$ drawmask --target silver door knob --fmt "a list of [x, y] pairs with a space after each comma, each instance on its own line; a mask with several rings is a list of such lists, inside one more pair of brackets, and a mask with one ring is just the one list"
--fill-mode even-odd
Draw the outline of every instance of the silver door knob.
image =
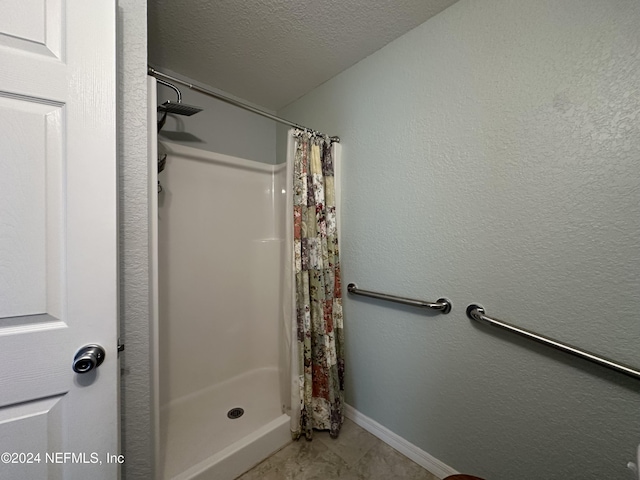
[[105, 358], [106, 354], [103, 348], [100, 345], [94, 344], [83, 346], [76, 354], [73, 363], [73, 370], [77, 373], [86, 373], [91, 371], [101, 365]]

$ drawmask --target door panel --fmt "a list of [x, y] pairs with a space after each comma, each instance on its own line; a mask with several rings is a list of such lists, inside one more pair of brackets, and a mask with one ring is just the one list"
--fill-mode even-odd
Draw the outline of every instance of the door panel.
[[5, 452], [25, 452], [22, 459], [18, 457], [15, 463], [4, 464], [2, 468], [7, 478], [20, 478], [28, 474], [35, 478], [62, 479], [63, 469], [64, 464], [56, 462], [57, 458], [51, 453], [48, 458], [43, 454], [30, 456], [26, 452], [63, 452], [64, 444], [62, 439], [63, 409], [63, 396], [56, 396], [48, 398], [29, 402], [5, 408], [0, 411], [0, 424], [4, 433], [0, 439], [0, 451]]
[[62, 183], [62, 106], [44, 105], [25, 99], [0, 97], [0, 131], [9, 141], [4, 141], [2, 164], [4, 173], [0, 178], [0, 216], [2, 220], [4, 233], [0, 239], [3, 274], [0, 278], [0, 317], [44, 314], [48, 313], [57, 318], [61, 316], [60, 303], [62, 295], [61, 270], [61, 231], [64, 219], [61, 205]]

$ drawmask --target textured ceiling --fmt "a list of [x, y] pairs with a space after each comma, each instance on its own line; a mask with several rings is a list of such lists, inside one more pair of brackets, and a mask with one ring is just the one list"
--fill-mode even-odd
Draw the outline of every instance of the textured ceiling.
[[153, 66], [166, 68], [197, 81], [274, 110], [281, 108], [456, 2], [455, 0], [148, 0], [149, 62]]

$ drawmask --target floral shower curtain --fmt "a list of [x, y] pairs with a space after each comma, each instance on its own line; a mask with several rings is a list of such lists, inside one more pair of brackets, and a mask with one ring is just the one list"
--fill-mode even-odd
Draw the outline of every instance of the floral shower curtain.
[[344, 383], [344, 343], [340, 269], [335, 197], [334, 166], [331, 141], [327, 138], [299, 130], [291, 130], [293, 140], [293, 220], [295, 292], [295, 309], [293, 321], [292, 349], [292, 370], [293, 380], [292, 403], [292, 434], [295, 440], [303, 435], [309, 440], [312, 436], [313, 429], [329, 430], [332, 437], [337, 436], [343, 423]]

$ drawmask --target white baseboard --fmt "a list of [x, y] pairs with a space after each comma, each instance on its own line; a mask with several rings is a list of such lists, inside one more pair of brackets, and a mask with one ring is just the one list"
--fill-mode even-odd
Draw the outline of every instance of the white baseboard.
[[455, 470], [429, 454], [365, 415], [361, 413], [349, 405], [345, 404], [345, 416], [361, 427], [381, 440], [396, 450], [441, 479], [459, 473]]

